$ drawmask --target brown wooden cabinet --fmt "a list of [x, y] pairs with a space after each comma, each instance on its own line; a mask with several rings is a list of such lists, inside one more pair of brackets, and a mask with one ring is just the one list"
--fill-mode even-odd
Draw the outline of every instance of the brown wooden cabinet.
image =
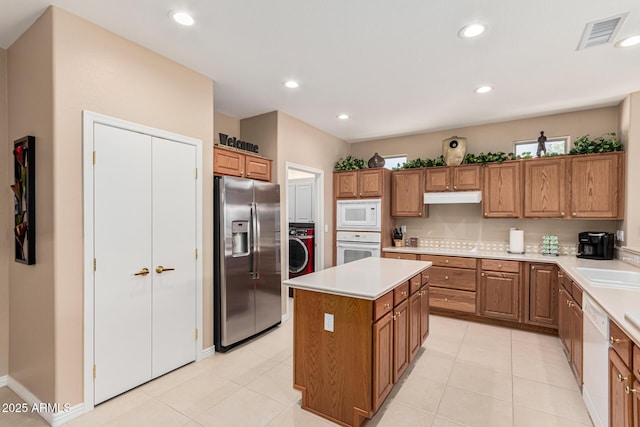
[[420, 292], [416, 292], [410, 296], [409, 303], [409, 316], [410, 320], [409, 329], [409, 356], [410, 362], [415, 357], [422, 343], [421, 338], [421, 331], [420, 327], [421, 317], [421, 301], [422, 303]]
[[566, 168], [566, 161], [564, 157], [531, 159], [523, 162], [524, 176], [524, 218], [562, 218], [566, 216], [567, 209]]
[[393, 370], [393, 350], [394, 346], [393, 333], [394, 324], [393, 319], [393, 314], [388, 311], [386, 315], [374, 323], [373, 330], [373, 412], [377, 410], [393, 388], [394, 383]]
[[580, 387], [582, 387], [583, 347], [583, 314], [581, 306], [581, 299], [579, 303], [575, 298], [582, 291], [576, 286], [576, 293], [572, 292], [575, 284], [565, 277], [558, 290], [559, 295], [558, 302], [558, 332], [569, 362]]
[[214, 146], [214, 165], [213, 169], [214, 175], [221, 175], [243, 177], [259, 180], [267, 181], [271, 181], [271, 174], [272, 160], [224, 148], [218, 146]]
[[558, 279], [563, 273], [558, 270], [557, 266], [550, 264], [532, 263], [528, 265], [528, 278], [525, 289], [525, 322], [531, 324], [554, 328], [558, 328]]
[[253, 179], [267, 181], [271, 181], [271, 167], [272, 161], [268, 159], [247, 155], [245, 162], [245, 169], [246, 177]]
[[640, 427], [640, 381], [636, 380], [633, 385], [631, 391], [633, 402], [632, 408], [633, 412], [633, 427]]
[[519, 263], [514, 261], [494, 260], [483, 260], [481, 262], [481, 272], [479, 296], [479, 314], [486, 317], [514, 321], [520, 321], [520, 284]]
[[633, 427], [634, 417], [633, 411], [634, 407], [634, 396], [630, 391], [633, 387], [634, 377], [632, 372], [616, 352], [614, 348], [609, 348], [609, 405], [610, 427]]
[[418, 255], [409, 253], [391, 252], [384, 252], [383, 258], [388, 258], [399, 259], [412, 260], [416, 260], [418, 259]]
[[381, 168], [367, 169], [351, 171], [334, 172], [334, 194], [337, 199], [377, 198], [382, 198], [384, 190], [384, 175], [386, 170]]
[[408, 301], [405, 300], [394, 308], [394, 364], [393, 362], [394, 383], [398, 382], [399, 379], [406, 370], [409, 363], [409, 310]]
[[624, 152], [593, 155], [572, 156], [570, 166], [571, 198], [571, 218], [612, 219], [623, 219], [624, 215]]
[[408, 170], [394, 171], [391, 176], [391, 217], [428, 217], [428, 209], [424, 204], [423, 169], [417, 169], [415, 170]]
[[433, 265], [429, 270], [430, 283], [429, 294], [429, 305], [432, 308], [469, 313], [476, 313], [476, 271], [477, 261], [475, 258], [457, 257], [452, 257], [432, 255], [420, 255], [420, 260], [427, 261], [431, 261]]
[[521, 165], [521, 161], [512, 161], [499, 164], [491, 164], [487, 165], [484, 172], [483, 195], [482, 205], [483, 209], [483, 214], [485, 218], [518, 218], [522, 215]]
[[425, 169], [425, 191], [430, 192], [459, 191], [481, 190], [481, 182], [482, 170], [480, 165], [458, 165], [460, 166], [439, 167], [429, 168]]
[[421, 344], [424, 343], [429, 334], [429, 318], [430, 314], [429, 301], [429, 284], [425, 283], [419, 292], [421, 300], [420, 328]]

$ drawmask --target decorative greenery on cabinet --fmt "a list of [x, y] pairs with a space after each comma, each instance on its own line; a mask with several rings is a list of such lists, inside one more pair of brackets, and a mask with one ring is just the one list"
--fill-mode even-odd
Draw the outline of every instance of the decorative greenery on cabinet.
[[607, 152], [622, 151], [623, 147], [618, 138], [616, 133], [610, 132], [602, 136], [592, 139], [589, 138], [589, 134], [576, 138], [574, 145], [575, 148], [571, 149], [569, 154], [573, 155], [582, 154], [603, 153]]
[[345, 158], [340, 160], [335, 163], [335, 171], [343, 171], [365, 169], [366, 165], [364, 159], [354, 157], [350, 155]]

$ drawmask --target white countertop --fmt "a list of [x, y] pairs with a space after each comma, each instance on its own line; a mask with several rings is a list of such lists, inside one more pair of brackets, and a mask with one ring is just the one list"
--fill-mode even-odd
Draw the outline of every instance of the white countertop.
[[390, 247], [382, 250], [386, 252], [412, 253], [423, 254], [495, 259], [504, 259], [520, 261], [542, 262], [555, 263], [560, 267], [570, 276], [572, 280], [579, 284], [587, 294], [601, 306], [607, 313], [629, 336], [636, 344], [640, 345], [640, 283], [637, 289], [627, 289], [593, 286], [591, 282], [578, 271], [577, 267], [632, 271], [638, 272], [638, 268], [618, 260], [593, 260], [583, 259], [568, 255], [554, 256], [546, 256], [539, 254], [512, 254], [505, 252], [465, 250], [455, 249], [445, 249], [422, 247]]
[[302, 276], [286, 280], [284, 284], [295, 288], [370, 300], [374, 300], [383, 295], [398, 285], [408, 280], [423, 270], [431, 266], [431, 262], [423, 261], [401, 260], [373, 257], [369, 257], [360, 260], [337, 266]]

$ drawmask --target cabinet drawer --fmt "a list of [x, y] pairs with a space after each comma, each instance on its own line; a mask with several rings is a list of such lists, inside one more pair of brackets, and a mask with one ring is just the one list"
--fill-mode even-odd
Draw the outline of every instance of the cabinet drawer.
[[481, 259], [481, 270], [488, 270], [493, 271], [506, 272], [519, 273], [520, 266], [518, 261], [501, 260]]
[[430, 284], [434, 286], [463, 290], [476, 291], [476, 271], [474, 270], [440, 267], [432, 267], [430, 270]]
[[470, 313], [475, 313], [476, 309], [476, 293], [474, 292], [439, 288], [439, 287], [430, 286], [429, 293], [429, 302], [430, 306], [445, 309]]
[[451, 267], [463, 268], [476, 269], [476, 258], [452, 257], [436, 255], [420, 255], [420, 260], [427, 261], [431, 261], [434, 266]]
[[578, 306], [582, 307], [582, 298], [583, 292], [581, 288], [574, 282], [571, 282], [572, 286], [572, 291], [571, 289], [572, 295], [573, 297]]
[[430, 273], [431, 269], [427, 269], [421, 273], [422, 283], [423, 285], [429, 283], [430, 279]]
[[421, 274], [417, 274], [417, 275], [411, 278], [409, 282], [410, 288], [410, 292], [411, 296], [413, 294], [421, 288], [422, 284], [422, 279]]
[[393, 300], [394, 306], [399, 305], [402, 301], [406, 300], [409, 294], [409, 283], [408, 281], [404, 283], [395, 288], [393, 292]]
[[640, 347], [636, 346], [633, 346], [633, 371], [635, 376], [640, 379]]
[[401, 259], [408, 260], [417, 260], [419, 255], [415, 254], [405, 253], [389, 252], [385, 252], [384, 255], [385, 258]]
[[627, 366], [631, 366], [632, 358], [632, 343], [628, 336], [624, 333], [616, 323], [610, 320], [610, 342], [611, 346], [620, 357]]
[[374, 305], [374, 321], [376, 321], [384, 315], [392, 310], [393, 306], [393, 291], [390, 291], [381, 297], [375, 300]]

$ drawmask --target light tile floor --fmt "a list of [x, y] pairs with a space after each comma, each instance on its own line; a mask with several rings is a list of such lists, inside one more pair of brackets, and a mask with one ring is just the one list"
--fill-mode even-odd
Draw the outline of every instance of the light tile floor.
[[[431, 315], [430, 335], [412, 365], [368, 426], [431, 426], [436, 427], [455, 426], [519, 426], [588, 426], [592, 425], [558, 338]], [[93, 412], [69, 422], [67, 426], [217, 426], [318, 427], [336, 425], [300, 409], [300, 393], [292, 388], [292, 322], [290, 321], [267, 334], [226, 354], [216, 354], [198, 363], [193, 363], [98, 406]], [[36, 426], [47, 425], [39, 416], [0, 413], [0, 426]], [[19, 398], [6, 387], [0, 389], [0, 402], [21, 402]]]

